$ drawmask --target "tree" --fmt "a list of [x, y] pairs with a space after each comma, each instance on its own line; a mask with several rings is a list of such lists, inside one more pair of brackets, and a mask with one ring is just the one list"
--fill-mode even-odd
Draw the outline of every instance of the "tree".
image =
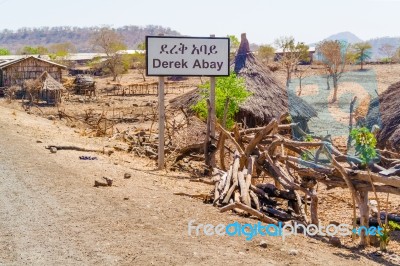
[[[377, 194], [376, 189], [371, 176], [370, 165], [377, 158], [377, 154], [375, 149], [377, 141], [373, 133], [371, 133], [367, 127], [353, 129], [350, 133], [350, 137], [354, 140], [355, 144], [356, 155], [361, 159], [362, 163], [366, 168], [368, 173], [370, 183], [375, 196], [375, 200], [377, 201], [377, 205], [378, 213], [381, 213], [380, 201]], [[359, 205], [360, 215], [360, 225], [368, 227], [368, 208]], [[361, 244], [364, 245], [368, 244], [368, 238], [365, 233], [361, 235]], [[382, 219], [378, 219], [378, 223], [380, 227], [383, 227], [381, 220]], [[368, 199], [368, 194], [365, 194], [366, 198]], [[362, 200], [359, 201], [362, 202]]]
[[334, 40], [328, 41], [323, 41], [317, 45], [317, 55], [320, 62], [325, 66], [326, 70], [332, 78], [334, 87], [334, 92], [332, 102], [336, 102], [337, 98], [338, 82], [345, 70], [346, 65], [351, 59], [348, 52], [349, 50], [349, 45], [347, 42]]
[[367, 42], [360, 42], [362, 43], [357, 43], [353, 45], [353, 48], [355, 52], [355, 57], [356, 61], [360, 63], [360, 69], [363, 70], [363, 66], [365, 61], [369, 59], [371, 59], [371, 55], [372, 51], [371, 52], [372, 46]]
[[379, 49], [379, 52], [383, 55], [384, 55], [387, 62], [392, 63], [392, 60], [395, 55], [396, 49], [393, 45], [389, 44], [385, 43], [387, 44], [383, 44]]
[[131, 59], [132, 65], [133, 68], [137, 69], [138, 73], [142, 75], [143, 81], [146, 81], [145, 71], [146, 67], [146, 58], [145, 54], [139, 53], [138, 52], [136, 53], [131, 55]]
[[144, 42], [142, 42], [138, 44], [137, 47], [138, 50], [146, 50], [146, 43]]
[[291, 79], [291, 75], [298, 63], [302, 61], [308, 62], [310, 60], [309, 55], [309, 46], [305, 45], [303, 42], [299, 42], [295, 43], [295, 38], [291, 37], [281, 37], [275, 41], [276, 46], [281, 50], [278, 53], [278, 59], [280, 63], [286, 72], [286, 84], [288, 87]]
[[299, 89], [298, 96], [301, 96], [302, 90], [302, 81], [310, 74], [311, 66], [312, 65], [309, 65], [303, 69], [296, 69], [295, 72], [294, 71], [296, 77], [298, 78], [299, 82]]
[[4, 48], [0, 48], [0, 56], [5, 55], [10, 55], [10, 51], [8, 49]]
[[227, 35], [227, 36], [230, 40], [230, 60], [233, 61], [234, 61], [235, 55], [236, 52], [239, 47], [240, 43], [238, 38], [234, 35]]
[[257, 53], [258, 58], [264, 63], [267, 64], [269, 64], [270, 60], [274, 58], [275, 54], [275, 48], [270, 45], [263, 45], [259, 46]]
[[232, 53], [236, 52], [236, 51], [239, 47], [240, 43], [239, 39], [234, 35], [227, 35], [227, 36], [230, 40], [230, 48]]
[[127, 49], [123, 39], [123, 37], [114, 30], [108, 27], [104, 27], [95, 32], [92, 37], [92, 44], [96, 47], [100, 48], [107, 56], [107, 61], [104, 62], [104, 68], [110, 72], [113, 78], [113, 81], [115, 81], [119, 75], [123, 73], [124, 69], [123, 61], [122, 56], [118, 51]]
[[60, 43], [52, 44], [49, 48], [50, 55], [49, 53], [50, 58], [55, 59], [65, 59], [71, 53], [75, 53], [76, 51], [76, 49], [74, 45], [70, 42], [65, 42], [67, 43]]
[[42, 46], [32, 47], [34, 46], [25, 46], [20, 52], [20, 54], [25, 55], [44, 55], [48, 54], [48, 49], [46, 47]]
[[[226, 127], [229, 129], [233, 127], [234, 123], [234, 118], [236, 114], [239, 110], [239, 105], [245, 101], [251, 94], [251, 93], [247, 91], [245, 86], [245, 82], [243, 78], [238, 78], [234, 72], [232, 71], [229, 77], [216, 77], [216, 113], [217, 119], [221, 122], [223, 118], [224, 114], [225, 105], [228, 98], [227, 114]], [[201, 100], [196, 103], [192, 108], [202, 119], [207, 119], [208, 113], [206, 98], [207, 100], [209, 98], [210, 90], [210, 86], [209, 82], [208, 82], [200, 86], [201, 90], [200, 94], [202, 96]]]
[[395, 53], [394, 60], [395, 58], [396, 62], [400, 62], [400, 47], [398, 47]]

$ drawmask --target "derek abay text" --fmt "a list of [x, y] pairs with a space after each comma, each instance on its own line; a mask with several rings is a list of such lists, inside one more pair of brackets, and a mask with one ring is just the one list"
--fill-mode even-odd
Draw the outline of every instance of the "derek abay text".
[[216, 62], [212, 61], [210, 62], [203, 59], [203, 60], [196, 59], [193, 63], [193, 65], [188, 66], [188, 62], [186, 60], [182, 59], [179, 61], [164, 61], [157, 59], [153, 59], [153, 68], [167, 68], [165, 69], [172, 68], [179, 68], [183, 69], [184, 68], [186, 69], [190, 67], [190, 68], [194, 69], [198, 68], [199, 69], [215, 69], [219, 72], [221, 70], [223, 66], [223, 62]]

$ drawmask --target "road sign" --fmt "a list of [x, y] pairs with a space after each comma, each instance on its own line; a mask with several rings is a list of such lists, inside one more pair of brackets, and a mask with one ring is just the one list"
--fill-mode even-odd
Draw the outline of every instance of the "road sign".
[[146, 74], [149, 76], [229, 76], [229, 66], [230, 42], [229, 38], [203, 37], [182, 37], [160, 36], [146, 36]]

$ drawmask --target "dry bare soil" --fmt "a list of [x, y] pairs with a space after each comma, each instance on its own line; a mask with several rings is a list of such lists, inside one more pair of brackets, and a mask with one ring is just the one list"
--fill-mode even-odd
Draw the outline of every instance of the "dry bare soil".
[[[116, 152], [109, 156], [95, 153], [61, 150], [52, 154], [44, 146], [51, 145], [74, 145], [89, 148], [108, 149], [117, 144], [116, 140], [105, 137], [93, 137], [89, 134], [82, 134], [82, 128], [63, 121], [46, 119], [47, 114], [57, 110], [45, 109], [46, 115], [37, 116], [23, 112], [18, 104], [9, 104], [2, 100], [0, 110], [0, 168], [0, 265], [191, 265], [228, 264], [237, 265], [246, 263], [265, 265], [400, 265], [398, 239], [392, 241], [387, 254], [379, 254], [374, 246], [364, 250], [357, 249], [349, 237], [341, 239], [344, 245], [340, 248], [329, 245], [326, 238], [316, 237], [292, 236], [283, 241], [278, 237], [256, 237], [248, 242], [243, 237], [188, 235], [188, 222], [193, 219], [198, 223], [227, 224], [237, 221], [241, 223], [257, 223], [254, 219], [241, 217], [228, 213], [220, 213], [216, 208], [190, 197], [174, 195], [177, 191], [192, 194], [209, 193], [211, 187], [204, 184], [192, 182], [189, 174], [154, 170], [154, 162], [123, 152]], [[326, 224], [332, 221], [351, 223], [351, 201], [348, 191], [336, 190], [326, 191], [321, 186], [320, 211], [321, 221]], [[155, 95], [125, 98], [119, 101], [117, 95], [109, 98], [103, 95], [95, 102], [84, 103], [70, 102], [63, 107], [68, 111], [77, 108], [84, 109], [88, 105], [99, 110], [109, 107], [108, 112], [112, 112], [108, 103], [118, 108], [122, 102], [127, 111], [135, 102], [142, 106], [157, 99]], [[114, 179], [113, 187], [93, 187], [95, 180], [101, 180], [103, 176]], [[399, 211], [398, 198], [393, 197], [390, 201], [390, 210]], [[97, 160], [79, 160], [80, 155], [96, 156]], [[133, 125], [138, 128], [148, 126], [148, 121], [141, 121]], [[133, 175], [128, 179], [124, 179], [125, 172]], [[266, 246], [260, 247], [260, 241], [266, 241]]]

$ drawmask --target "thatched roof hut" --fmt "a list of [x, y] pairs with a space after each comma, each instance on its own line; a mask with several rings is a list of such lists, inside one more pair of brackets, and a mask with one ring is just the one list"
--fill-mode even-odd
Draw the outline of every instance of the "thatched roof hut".
[[[247, 127], [254, 127], [264, 125], [274, 118], [278, 118], [285, 113], [290, 113], [294, 121], [299, 123], [303, 129], [307, 130], [307, 121], [313, 117], [317, 116], [316, 110], [306, 102], [291, 92], [281, 87], [270, 71], [266, 69], [258, 61], [250, 50], [248, 41], [245, 34], [242, 34], [241, 41], [234, 63], [232, 66], [237, 76], [244, 78], [246, 87], [252, 94], [241, 106], [236, 118], [237, 121], [245, 122]], [[188, 108], [196, 103], [200, 98], [199, 89], [195, 89], [170, 101], [172, 107], [179, 108], [179, 107]]]
[[38, 79], [38, 80], [41, 84], [41, 89], [39, 92], [39, 99], [43, 100], [47, 102], [47, 104], [53, 104], [55, 105], [61, 102], [61, 97], [62, 93], [66, 90], [63, 85], [56, 80], [47, 72], [43, 72], [43, 73]]
[[245, 103], [241, 105], [237, 118], [240, 122], [246, 118], [246, 124], [251, 127], [265, 124], [273, 118], [278, 118], [287, 111], [290, 114], [295, 122], [300, 122], [302, 127], [306, 129], [308, 120], [317, 116], [316, 110], [306, 102], [294, 94], [286, 89], [281, 87], [270, 71], [261, 65], [250, 50], [249, 43], [246, 37], [246, 33], [241, 35], [241, 43], [236, 56], [234, 64], [234, 70], [237, 75], [245, 79], [246, 87], [252, 94]]
[[400, 100], [399, 96], [400, 92], [400, 81], [388, 87], [388, 89], [377, 98], [376, 98], [371, 101], [366, 119], [366, 125], [371, 129], [373, 125], [377, 125], [382, 128], [377, 136], [378, 144], [381, 148], [385, 147], [400, 151]]

